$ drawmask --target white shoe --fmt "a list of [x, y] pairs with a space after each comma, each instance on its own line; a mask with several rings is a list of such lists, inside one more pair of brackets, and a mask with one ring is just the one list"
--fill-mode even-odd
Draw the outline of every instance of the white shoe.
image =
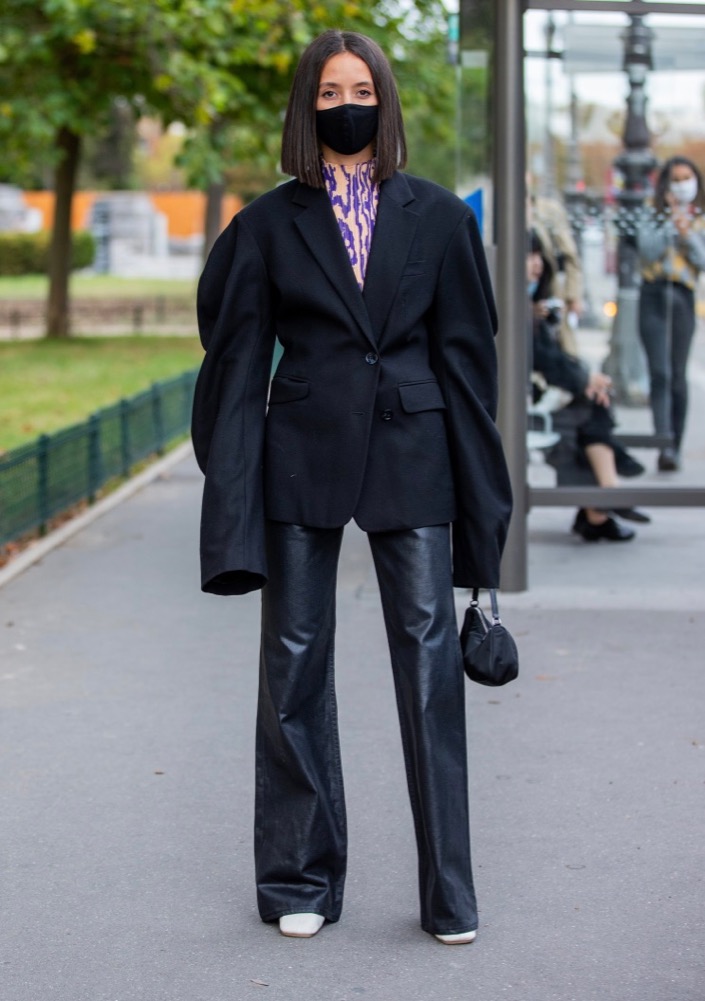
[[312, 937], [320, 930], [323, 925], [325, 920], [323, 916], [316, 913], [303, 912], [282, 916], [279, 920], [279, 927], [281, 934], [289, 937], [306, 938]]
[[468, 944], [473, 942], [475, 939], [477, 934], [476, 930], [452, 934], [435, 934], [436, 939], [445, 944], [450, 945]]

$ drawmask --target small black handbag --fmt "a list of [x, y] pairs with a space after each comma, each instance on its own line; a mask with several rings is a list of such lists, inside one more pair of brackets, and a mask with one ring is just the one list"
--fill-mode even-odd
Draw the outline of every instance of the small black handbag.
[[518, 651], [515, 641], [501, 621], [499, 614], [496, 589], [489, 589], [492, 617], [491, 623], [479, 605], [477, 587], [472, 591], [472, 599], [466, 611], [460, 634], [460, 638], [465, 672], [470, 679], [481, 684], [491, 686], [501, 686], [517, 678], [518, 674]]

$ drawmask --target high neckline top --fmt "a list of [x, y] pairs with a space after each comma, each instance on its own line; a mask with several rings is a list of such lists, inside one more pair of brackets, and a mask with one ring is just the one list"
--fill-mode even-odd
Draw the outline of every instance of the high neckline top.
[[321, 164], [324, 181], [345, 246], [359, 286], [363, 288], [376, 217], [379, 198], [379, 186], [371, 177], [376, 161], [373, 159], [362, 163], [347, 165], [329, 163], [323, 159]]

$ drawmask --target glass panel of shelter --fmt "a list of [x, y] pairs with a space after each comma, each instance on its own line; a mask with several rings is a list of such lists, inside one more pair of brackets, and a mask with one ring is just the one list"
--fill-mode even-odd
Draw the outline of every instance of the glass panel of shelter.
[[[697, 246], [705, 247], [705, 193], [688, 199], [690, 185], [677, 184], [692, 175], [687, 165], [659, 187], [661, 168], [676, 155], [705, 168], [705, 20], [703, 16], [533, 9], [524, 15], [527, 189], [527, 226], [544, 249], [544, 266], [554, 274], [542, 283], [541, 304], [535, 310], [566, 352], [579, 355], [592, 371], [602, 370], [612, 377], [618, 434], [659, 436], [631, 446], [631, 455], [646, 468], [640, 481], [648, 485], [702, 483], [705, 466], [690, 459], [705, 455], [705, 432], [699, 432], [696, 393], [691, 393], [690, 412], [682, 414], [686, 399], [677, 377], [688, 342], [688, 309], [695, 314], [695, 329], [687, 365], [688, 380], [697, 387], [705, 386], [704, 287], [697, 274]], [[543, 485], [593, 482], [589, 474], [576, 480], [558, 450], [529, 474]], [[674, 446], [678, 475], [666, 478], [669, 451]], [[660, 374], [664, 364], [670, 381], [664, 396]]]

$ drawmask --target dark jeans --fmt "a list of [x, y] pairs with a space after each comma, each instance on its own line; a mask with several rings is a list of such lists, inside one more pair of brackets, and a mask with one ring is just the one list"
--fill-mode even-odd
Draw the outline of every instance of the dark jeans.
[[695, 327], [694, 292], [681, 284], [664, 281], [642, 283], [639, 310], [640, 335], [647, 358], [650, 378], [650, 401], [656, 433], [673, 433], [675, 447], [679, 450], [684, 431], [688, 403], [687, 364]]
[[[343, 529], [315, 529], [270, 522], [266, 530], [270, 580], [264, 589], [256, 761], [255, 853], [258, 905], [263, 921], [275, 920], [288, 913], [316, 912], [335, 922], [341, 914], [347, 854], [346, 823], [334, 680], [335, 581]], [[409, 791], [418, 848], [421, 925], [429, 933], [452, 933], [477, 928], [477, 913], [470, 858], [463, 670], [451, 580], [449, 527], [438, 526], [398, 532], [370, 533], [369, 538], [379, 583], [393, 671]]]

